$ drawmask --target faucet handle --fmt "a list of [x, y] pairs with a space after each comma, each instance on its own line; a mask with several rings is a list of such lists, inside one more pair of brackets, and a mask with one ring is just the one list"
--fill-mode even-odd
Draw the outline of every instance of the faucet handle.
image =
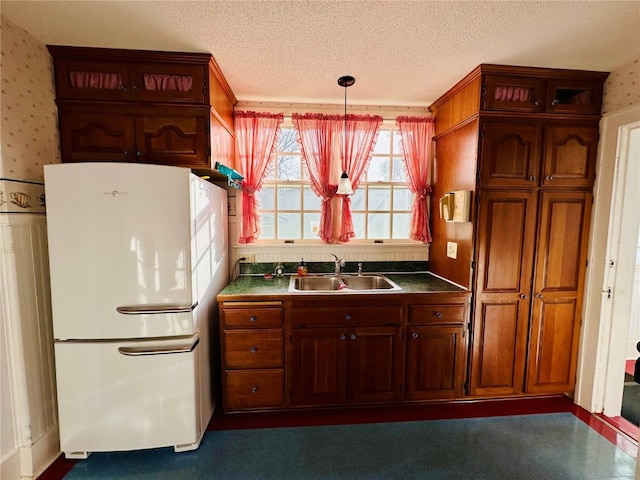
[[357, 275], [360, 276], [362, 275], [362, 264], [360, 261], [358, 264]]

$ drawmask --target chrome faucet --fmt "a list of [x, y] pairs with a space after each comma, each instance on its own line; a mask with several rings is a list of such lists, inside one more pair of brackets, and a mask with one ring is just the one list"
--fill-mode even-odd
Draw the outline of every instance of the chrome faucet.
[[341, 274], [341, 267], [344, 267], [346, 263], [344, 259], [339, 259], [338, 255], [332, 254], [331, 254], [335, 259], [334, 263], [335, 265], [334, 275], [336, 276], [340, 276]]

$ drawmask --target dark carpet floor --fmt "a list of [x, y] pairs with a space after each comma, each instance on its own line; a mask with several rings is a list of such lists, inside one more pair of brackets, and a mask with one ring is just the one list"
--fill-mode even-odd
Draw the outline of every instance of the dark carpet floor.
[[628, 479], [634, 478], [635, 460], [570, 413], [502, 417], [307, 427], [267, 428], [252, 430], [208, 431], [198, 451], [177, 454], [170, 448], [122, 453], [95, 453], [73, 467], [63, 480], [196, 480], [205, 479], [244, 480], [336, 480], [412, 479], [429, 480], [541, 480]]

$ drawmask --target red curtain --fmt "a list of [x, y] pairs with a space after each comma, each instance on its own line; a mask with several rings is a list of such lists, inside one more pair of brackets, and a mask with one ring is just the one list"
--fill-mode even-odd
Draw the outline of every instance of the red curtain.
[[324, 243], [333, 243], [333, 219], [331, 205], [331, 199], [336, 195], [337, 185], [329, 182], [337, 180], [340, 173], [334, 172], [332, 157], [336, 147], [335, 142], [340, 140], [344, 117], [340, 115], [306, 114], [299, 114], [293, 113], [292, 120], [301, 149], [303, 160], [309, 175], [312, 191], [321, 198], [321, 204], [320, 225], [318, 235]]
[[244, 178], [242, 190], [242, 222], [239, 243], [244, 244], [256, 242], [259, 231], [259, 218], [257, 212], [257, 201], [253, 192], [260, 190], [265, 173], [276, 147], [281, 124], [284, 117], [282, 113], [278, 114], [236, 111], [235, 116], [235, 128], [239, 171]]
[[[347, 115], [346, 122], [346, 141], [341, 141], [341, 150], [342, 168], [348, 175], [351, 182], [353, 191], [357, 190], [359, 182], [370, 161], [373, 148], [376, 142], [383, 119], [382, 116], [368, 115]], [[352, 201], [349, 195], [341, 195], [342, 201], [342, 215], [340, 237], [340, 241], [347, 242], [355, 236], [350, 206]]]
[[422, 242], [432, 242], [429, 224], [427, 199], [431, 192], [430, 175], [432, 141], [434, 130], [433, 118], [400, 116], [396, 118], [396, 124], [399, 129], [403, 154], [403, 158], [407, 171], [409, 188], [414, 194], [414, 199], [411, 223], [410, 238]]

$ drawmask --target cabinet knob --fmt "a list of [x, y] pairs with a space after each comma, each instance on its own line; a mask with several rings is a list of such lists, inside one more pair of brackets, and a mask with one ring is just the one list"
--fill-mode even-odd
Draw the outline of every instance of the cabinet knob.
[[536, 106], [539, 106], [543, 104], [543, 103], [542, 99], [536, 99], [534, 102], [535, 107]]
[[351, 341], [352, 340], [355, 340], [356, 339], [356, 335], [352, 333], [350, 336]]
[[252, 322], [256, 322], [257, 319], [256, 316], [250, 316], [249, 321]]
[[129, 154], [129, 152], [125, 150], [126, 151], [123, 151], [124, 158], [126, 159]]
[[352, 318], [350, 314], [345, 314], [345, 320], [349, 321]]
[[252, 353], [256, 353], [258, 349], [257, 346], [253, 346], [250, 348], [250, 352]]
[[120, 84], [118, 85], [118, 89], [124, 92], [128, 91], [127, 90], [127, 89], [126, 85]]
[[433, 313], [435, 314], [434, 315], [438, 318], [442, 318], [443, 314], [441, 312], [437, 311]]
[[529, 179], [530, 181], [534, 181], [538, 178], [535, 176], [529, 176], [528, 180]]
[[561, 102], [557, 99], [553, 99], [555, 100], [552, 100], [551, 104], [554, 105], [554, 106], [559, 104]]
[[258, 387], [254, 386], [253, 388], [252, 386], [251, 392], [255, 394], [256, 392], [257, 394], [259, 390]]
[[535, 296], [540, 299], [543, 298], [543, 295], [539, 293], [538, 292]]
[[341, 334], [339, 338], [341, 339], [339, 340], [345, 340], [346, 338], [345, 334]]
[[138, 92], [140, 89], [137, 85], [133, 85], [132, 89], [134, 92]]
[[523, 294], [521, 294], [520, 297], [522, 299], [526, 299], [528, 298], [527, 295]]
[[545, 180], [549, 181], [553, 180], [553, 176], [547, 175], [546, 177], [545, 175]]
[[141, 157], [145, 155], [144, 154], [142, 151], [137, 151], [136, 154], [137, 157]]
[[415, 332], [412, 333], [412, 338], [416, 339], [419, 338], [419, 334]]

